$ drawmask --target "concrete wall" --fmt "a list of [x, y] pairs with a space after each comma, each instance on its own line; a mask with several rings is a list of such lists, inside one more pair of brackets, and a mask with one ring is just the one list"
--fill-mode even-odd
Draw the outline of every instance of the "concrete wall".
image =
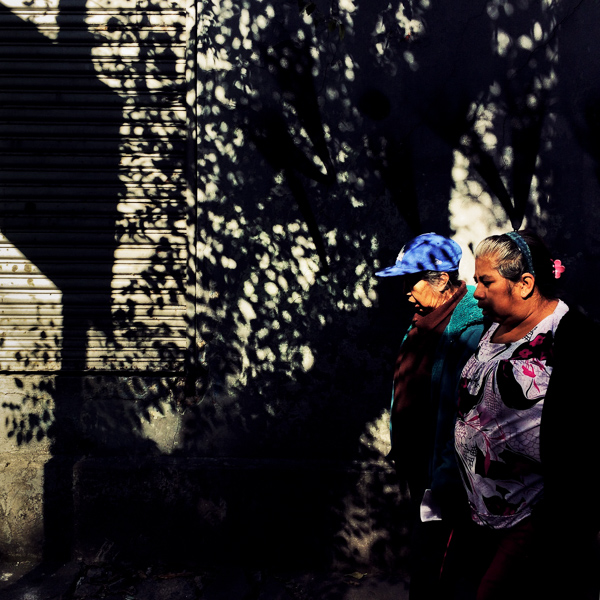
[[[187, 298], [189, 348], [185, 361], [169, 372], [128, 371], [3, 374], [2, 464], [4, 525], [0, 549], [8, 555], [76, 551], [89, 557], [103, 544], [177, 550], [178, 531], [186, 533], [179, 549], [215, 550], [213, 557], [227, 557], [233, 539], [240, 558], [251, 556], [297, 560], [299, 546], [325, 561], [393, 564], [403, 560], [405, 494], [385, 461], [391, 364], [408, 316], [395, 281], [378, 282], [372, 273], [393, 262], [402, 244], [417, 233], [434, 230], [454, 237], [465, 249], [463, 276], [472, 277], [471, 246], [487, 235], [527, 224], [542, 234], [566, 267], [564, 297], [599, 317], [594, 283], [598, 278], [598, 112], [600, 108], [599, 53], [595, 31], [600, 11], [598, 2], [505, 1], [411, 2], [251, 2], [202, 2], [188, 4], [188, 112], [191, 161]], [[155, 286], [161, 288], [159, 249], [152, 259]]]

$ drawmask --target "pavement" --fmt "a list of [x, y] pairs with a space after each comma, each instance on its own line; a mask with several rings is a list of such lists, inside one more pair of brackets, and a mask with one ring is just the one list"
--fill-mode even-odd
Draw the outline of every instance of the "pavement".
[[298, 570], [246, 569], [241, 567], [175, 568], [163, 565], [135, 566], [115, 562], [87, 564], [81, 561], [72, 561], [62, 564], [24, 562], [0, 563], [0, 600], [388, 600], [408, 600], [407, 579], [401, 574], [367, 570], [351, 572]]

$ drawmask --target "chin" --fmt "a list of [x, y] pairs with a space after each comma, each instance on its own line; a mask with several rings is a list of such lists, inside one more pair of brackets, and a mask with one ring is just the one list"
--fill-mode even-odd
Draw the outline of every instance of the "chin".
[[482, 312], [484, 316], [495, 322], [500, 322], [501, 319], [496, 315], [492, 312], [487, 309], [483, 308], [482, 307]]

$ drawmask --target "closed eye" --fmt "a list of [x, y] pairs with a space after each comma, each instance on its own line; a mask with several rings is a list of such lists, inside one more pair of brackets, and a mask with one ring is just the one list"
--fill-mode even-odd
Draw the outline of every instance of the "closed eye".
[[489, 287], [492, 281], [484, 278], [477, 278], [475, 275], [474, 277], [475, 283], [478, 284], [482, 284], [485, 288]]

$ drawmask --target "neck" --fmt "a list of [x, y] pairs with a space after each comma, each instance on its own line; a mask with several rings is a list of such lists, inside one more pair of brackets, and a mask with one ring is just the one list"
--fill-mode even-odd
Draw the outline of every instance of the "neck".
[[546, 317], [553, 313], [558, 303], [558, 300], [552, 300], [543, 298], [539, 296], [530, 299], [531, 304], [525, 304], [521, 314], [514, 315], [514, 319], [508, 319], [501, 323], [492, 337], [492, 341], [498, 343], [509, 343], [517, 341], [522, 338]]

